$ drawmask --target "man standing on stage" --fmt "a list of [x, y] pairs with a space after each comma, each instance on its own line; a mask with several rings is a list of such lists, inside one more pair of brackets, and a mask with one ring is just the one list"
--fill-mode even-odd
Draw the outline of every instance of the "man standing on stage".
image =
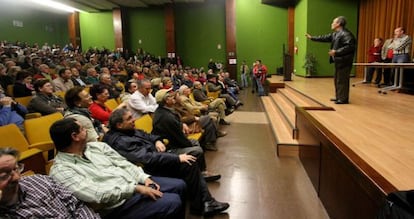
[[325, 35], [317, 36], [311, 36], [308, 32], [305, 36], [313, 41], [324, 42], [331, 42], [331, 47], [328, 53], [330, 57], [330, 63], [335, 63], [335, 70], [334, 79], [336, 97], [330, 100], [333, 101], [337, 104], [349, 104], [349, 94], [350, 74], [354, 57], [355, 49], [355, 38], [351, 32], [345, 28], [346, 20], [344, 16], [339, 16], [332, 21], [331, 28], [334, 32]]

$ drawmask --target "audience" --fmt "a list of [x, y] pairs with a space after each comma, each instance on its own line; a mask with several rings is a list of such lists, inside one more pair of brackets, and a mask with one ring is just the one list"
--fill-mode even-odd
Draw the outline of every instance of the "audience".
[[[197, 214], [212, 215], [226, 210], [229, 206], [227, 203], [222, 203], [215, 200], [212, 197], [208, 189], [195, 157], [189, 153], [174, 154], [166, 152], [166, 146], [164, 145], [160, 136], [148, 134], [140, 130], [135, 129], [134, 124], [134, 120], [130, 111], [126, 109], [120, 109], [113, 112], [109, 121], [110, 131], [105, 135], [103, 140], [131, 162], [142, 164], [145, 171], [152, 174], [183, 179], [187, 184], [189, 195], [191, 201], [190, 208], [192, 212]], [[209, 176], [206, 180], [217, 180], [219, 176]]]
[[[128, 162], [105, 144], [98, 142], [108, 130], [105, 126], [112, 112], [104, 105], [108, 98], [119, 98], [123, 103], [113, 112], [121, 112], [113, 117], [118, 118], [114, 124], [109, 123], [112, 129], [105, 137], [112, 146], [133, 163], [144, 164], [144, 169], [152, 174], [184, 179], [188, 185], [191, 200], [190, 209], [192, 213], [207, 216], [217, 214], [227, 209], [230, 205], [214, 200], [208, 190], [206, 182], [218, 180], [222, 176], [207, 171], [203, 150], [198, 141], [187, 139], [186, 134], [197, 132], [203, 130], [201, 141], [207, 150], [217, 150], [214, 143], [218, 137], [223, 136], [227, 133], [218, 131], [216, 123], [225, 124], [226, 107], [223, 99], [211, 100], [207, 98], [204, 103], [189, 100], [190, 89], [171, 96], [175, 103], [171, 105], [165, 103], [168, 92], [164, 92], [165, 88], [178, 90], [183, 83], [190, 86], [206, 79], [204, 71], [188, 67], [173, 63], [177, 59], [169, 59], [161, 65], [158, 59], [152, 59], [151, 55], [146, 54], [124, 59], [122, 52], [94, 49], [76, 53], [68, 47], [63, 50], [54, 45], [45, 51], [35, 45], [24, 48], [15, 55], [0, 59], [0, 83], [6, 90], [8, 85], [13, 85], [13, 95], [17, 97], [34, 96], [28, 105], [28, 110], [46, 115], [56, 112], [64, 113], [65, 121], [50, 129], [59, 152], [51, 173], [55, 179], [45, 176], [35, 176], [31, 178], [30, 185], [44, 184], [46, 188], [41, 188], [39, 199], [48, 200], [45, 196], [61, 193], [65, 194], [53, 210], [38, 213], [23, 214], [13, 204], [10, 209], [0, 205], [0, 215], [6, 212], [7, 217], [27, 217], [31, 218], [58, 217], [95, 218], [103, 217], [108, 218], [183, 218], [185, 205], [184, 198], [184, 185], [181, 180], [155, 177], [150, 177], [140, 169]], [[28, 111], [9, 97], [0, 94], [0, 125], [15, 123], [23, 130], [24, 116]], [[133, 119], [149, 113], [154, 115], [154, 135], [134, 130]], [[114, 85], [108, 66], [115, 75], [129, 76], [122, 81], [129, 81], [125, 86], [125, 92]], [[132, 148], [126, 148], [122, 142], [109, 137], [124, 139], [130, 139], [137, 154], [124, 152]], [[159, 106], [154, 95], [159, 89], [167, 95], [158, 98]], [[65, 101], [53, 93], [57, 91], [65, 91]], [[101, 215], [96, 214], [79, 200], [84, 201]], [[5, 191], [0, 187], [0, 199], [3, 203]], [[169, 136], [167, 147], [160, 140]], [[15, 168], [9, 176], [20, 173]], [[159, 157], [160, 161], [152, 160], [151, 156]], [[43, 193], [41, 189], [48, 189], [51, 193]], [[98, 79], [97, 69], [103, 72]], [[217, 111], [220, 119], [216, 120], [217, 113], [208, 111]], [[88, 84], [97, 84], [88, 89]], [[121, 109], [126, 104], [129, 110]], [[165, 110], [171, 110], [169, 114], [164, 114]], [[77, 162], [77, 166], [72, 166], [71, 162]], [[153, 79], [155, 87], [150, 86]], [[45, 202], [37, 201], [40, 206]], [[72, 201], [65, 203], [63, 199]], [[24, 202], [25, 198], [17, 200]], [[157, 201], [150, 201], [151, 197]]]

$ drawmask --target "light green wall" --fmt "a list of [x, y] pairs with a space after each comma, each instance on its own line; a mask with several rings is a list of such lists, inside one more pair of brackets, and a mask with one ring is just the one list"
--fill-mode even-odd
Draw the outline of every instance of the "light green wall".
[[[226, 40], [225, 35], [226, 31], [225, 24], [225, 7], [224, 0], [207, 0], [202, 4], [180, 4], [175, 7], [175, 17], [176, 21], [175, 25], [176, 35], [176, 47], [177, 55], [181, 57], [185, 65], [189, 65], [197, 68], [202, 67], [207, 70], [207, 65], [210, 58], [216, 61], [226, 62]], [[218, 44], [221, 44], [221, 49], [218, 49]]]
[[[144, 9], [140, 9], [128, 10], [127, 15], [127, 21], [129, 33], [128, 37], [133, 52], [136, 52], [138, 48], [142, 48], [143, 50], [148, 52], [153, 55], [157, 56], [166, 57], [166, 40], [165, 23], [164, 8], [146, 8]], [[142, 40], [140, 45], [139, 40]]]
[[281, 67], [283, 62], [282, 45], [285, 44], [287, 50], [287, 39], [288, 35], [287, 30], [288, 17], [286, 8], [281, 8], [261, 3], [261, 0], [238, 0], [236, 6], [236, 39], [237, 45], [238, 71], [243, 60], [250, 66], [257, 59], [261, 59], [262, 61], [268, 68], [269, 73], [275, 73], [277, 67]]
[[[295, 11], [295, 37], [298, 37], [299, 54], [295, 56], [295, 62], [296, 75], [305, 75], [305, 69], [302, 67], [304, 62], [304, 57], [307, 52], [313, 53], [316, 57], [317, 61], [317, 72], [314, 76], [333, 76], [334, 69], [333, 65], [329, 64], [329, 58], [327, 53], [330, 47], [330, 43], [321, 43], [308, 41], [304, 36], [306, 32], [310, 33], [312, 35], [321, 35], [331, 32], [331, 23], [334, 18], [341, 15], [347, 17], [347, 28], [357, 37], [358, 1], [338, 0], [334, 1], [326, 0], [301, 0], [297, 7], [303, 13], [303, 11], [307, 10], [306, 20], [303, 14], [298, 14], [298, 11]], [[305, 26], [306, 30], [301, 26]]]
[[80, 13], [80, 31], [82, 46], [83, 51], [84, 51], [91, 47], [93, 48], [96, 47], [100, 49], [104, 47], [111, 50], [115, 50], [115, 43], [113, 23], [112, 12], [104, 12], [100, 13]]
[[[49, 45], [56, 44], [63, 46], [69, 42], [67, 23], [68, 13], [56, 13], [49, 11], [42, 10], [37, 8], [30, 7], [18, 1], [8, 1], [2, 0], [0, 3], [0, 40], [6, 40], [12, 42], [19, 41], [31, 43], [29, 44], [38, 43], [41, 47], [46, 41]], [[22, 23], [22, 27], [13, 26], [13, 21], [18, 21]]]
[[[295, 22], [294, 27], [295, 37], [294, 42], [298, 49], [298, 53], [293, 55], [294, 61], [294, 71], [298, 75], [305, 76], [305, 70], [303, 67], [304, 63], [305, 55], [307, 51], [309, 41], [308, 41], [304, 35], [308, 32], [307, 28], [308, 24], [308, 9], [307, 11], [308, 5], [308, 0], [302, 0], [295, 6]], [[315, 67], [319, 70], [319, 66]], [[319, 65], [318, 61], [317, 65]]]

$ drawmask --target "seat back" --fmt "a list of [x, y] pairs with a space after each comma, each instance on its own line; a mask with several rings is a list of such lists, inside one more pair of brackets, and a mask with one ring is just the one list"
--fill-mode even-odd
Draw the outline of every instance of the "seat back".
[[14, 124], [8, 124], [10, 125], [0, 126], [0, 137], [1, 135], [0, 147], [12, 147], [16, 149], [20, 152], [21, 152], [25, 151], [29, 149], [29, 144], [24, 136], [18, 127]]
[[62, 98], [64, 100], [65, 99], [65, 95], [66, 91], [58, 91], [53, 93], [55, 94], [55, 95]]
[[221, 92], [220, 90], [214, 92], [210, 92], [207, 85], [205, 86], [206, 92], [208, 97], [210, 97], [214, 99], [218, 98]]
[[51, 114], [40, 117], [27, 120], [25, 120], [24, 125], [27, 139], [30, 144], [33, 144], [43, 142], [52, 142], [52, 140], [49, 133], [49, 130], [51, 126], [54, 122], [59, 120], [63, 118], [62, 114], [58, 112]]
[[110, 98], [112, 99], [108, 99], [105, 103], [106, 107], [107, 107], [112, 111], [114, 111], [118, 106], [119, 105], [116, 99]]
[[189, 95], [189, 99], [193, 101], [195, 101], [195, 99], [193, 94], [192, 91]]
[[31, 96], [28, 96], [24, 97], [18, 97], [14, 98], [16, 102], [17, 102], [26, 107], [27, 107], [29, 103], [33, 97]]
[[148, 133], [151, 133], [153, 128], [152, 121], [153, 123], [152, 117], [148, 114], [146, 114], [135, 120], [135, 127], [136, 129], [140, 129]]

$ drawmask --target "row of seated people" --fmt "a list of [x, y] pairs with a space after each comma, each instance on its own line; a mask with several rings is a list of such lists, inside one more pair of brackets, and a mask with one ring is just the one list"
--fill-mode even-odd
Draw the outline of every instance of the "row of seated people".
[[98, 74], [95, 68], [88, 69], [88, 71], [91, 76], [89, 77], [81, 77], [78, 72], [77, 68], [61, 68], [58, 73], [59, 76], [57, 77], [49, 71], [49, 67], [43, 63], [41, 68], [45, 73], [40, 77], [33, 76], [30, 72], [24, 70], [17, 73], [14, 79], [14, 84], [10, 84], [3, 88], [9, 96], [16, 97], [22, 97], [35, 95], [36, 91], [34, 87], [34, 83], [38, 80], [48, 79], [51, 83], [53, 87], [53, 92], [65, 92], [71, 88], [75, 86], [91, 86], [94, 84], [101, 84], [107, 87], [110, 92], [110, 98], [118, 98], [121, 92], [123, 88], [121, 87], [122, 83], [117, 84], [117, 80], [112, 80], [113, 78], [106, 67], [101, 69], [102, 74]]
[[[134, 129], [134, 120], [130, 111], [122, 108], [113, 112], [109, 120], [110, 131], [104, 136], [104, 141], [112, 146], [94, 141], [88, 142], [88, 131], [82, 126], [82, 122], [70, 117], [54, 123], [50, 129], [50, 133], [58, 152], [50, 173], [51, 177], [37, 176], [20, 179], [21, 166], [17, 164], [17, 158], [12, 154], [0, 154], [0, 165], [6, 159], [3, 171], [4, 187], [0, 187], [4, 195], [1, 201], [8, 208], [1, 212], [7, 216], [40, 217], [62, 215], [77, 215], [76, 218], [99, 217], [82, 204], [77, 204], [75, 210], [70, 204], [74, 202], [79, 203], [79, 199], [85, 202], [103, 217], [110, 218], [116, 217], [125, 218], [183, 218], [183, 200], [187, 199], [183, 195], [184, 183], [179, 180], [165, 177], [181, 178], [187, 185], [192, 213], [198, 214], [211, 215], [224, 211], [230, 206], [226, 203], [218, 202], [210, 194], [201, 171], [205, 168], [205, 159], [201, 148], [196, 146], [169, 149], [161, 142], [161, 136], [153, 135]], [[174, 99], [174, 95], [167, 92], [160, 91], [157, 96], [160, 104], [165, 104]], [[56, 198], [45, 207], [45, 200], [51, 200], [46, 196], [62, 192], [67, 195], [65, 200]], [[144, 173], [141, 168], [134, 165], [139, 163], [149, 175]], [[49, 209], [50, 205], [61, 207], [57, 210]], [[19, 187], [20, 185], [26, 193], [23, 197]], [[55, 188], [47, 192], [42, 189], [49, 189], [49, 185]], [[33, 211], [40, 206], [45, 211]], [[70, 198], [73, 202], [67, 203], [63, 202]], [[39, 183], [48, 187], [36, 187]], [[65, 97], [69, 100], [70, 90]], [[84, 89], [79, 89], [81, 93], [85, 94]], [[69, 196], [72, 192], [76, 198]], [[67, 192], [61, 184], [71, 192]], [[157, 201], [151, 201], [147, 196]], [[217, 177], [210, 180], [218, 180]], [[78, 99], [77, 103], [83, 102]]]
[[[210, 214], [214, 214], [222, 211], [228, 208], [228, 204], [226, 203], [221, 203], [214, 200], [209, 194], [207, 188], [207, 194], [206, 191], [206, 186], [197, 187], [198, 189], [199, 190], [194, 189], [194, 184], [197, 184], [194, 180], [186, 182], [188, 187], [190, 183], [193, 186], [190, 186], [193, 194], [199, 194], [197, 197], [193, 197], [194, 199], [192, 202], [192, 208], [190, 209], [196, 213], [202, 213], [207, 215]], [[183, 163], [191, 166], [195, 166], [193, 162], [197, 161], [197, 163], [201, 163], [199, 165], [198, 171], [206, 170], [204, 166], [203, 168], [203, 162], [205, 167], [205, 164], [204, 157], [199, 155], [202, 151], [198, 146], [198, 148], [198, 150], [193, 149], [188, 152], [184, 153], [180, 153], [180, 148], [173, 148], [173, 147], [178, 145], [173, 142], [175, 141], [171, 141], [171, 145], [169, 145], [174, 150], [170, 150], [167, 152], [172, 153], [176, 153], [180, 154], [178, 155], [180, 163]], [[162, 89], [157, 92], [155, 96], [156, 102], [162, 106], [157, 108], [157, 109], [160, 115], [164, 115], [158, 120], [167, 121], [168, 115], [169, 114], [166, 115], [162, 113], [164, 107], [164, 111], [170, 107], [171, 107], [170, 103], [174, 103], [174, 101], [177, 97], [176, 93], [172, 93], [167, 89]], [[127, 119], [128, 117], [130, 122], [133, 117], [132, 118], [132, 114], [128, 115], [129, 110], [123, 109], [119, 109], [119, 111], [117, 110], [114, 112], [120, 112], [122, 116], [117, 118], [124, 118], [127, 114]], [[162, 153], [162, 150], [166, 150], [167, 149], [162, 149], [163, 147], [162, 142], [158, 141], [154, 142], [152, 148], [156, 148], [156, 150], [160, 150]], [[157, 169], [156, 167], [152, 167], [148, 164], [144, 158], [148, 158], [148, 154], [143, 156], [145, 157], [140, 159], [143, 159], [138, 161], [132, 161], [135, 163], [145, 164], [143, 165], [147, 164], [147, 168], [153, 168]], [[112, 214], [109, 214], [112, 216], [121, 214], [123, 217], [125, 213], [126, 212], [122, 211], [126, 209], [120, 209], [121, 213], [117, 211], [111, 211]], [[103, 210], [98, 207], [98, 211], [104, 215], [108, 215], [107, 214], [106, 210]], [[173, 117], [170, 117], [171, 123], [172, 122], [176, 124], [180, 124], [180, 121], [178, 120], [171, 119]], [[184, 149], [188, 150], [193, 147], [194, 147], [193, 144], [194, 143], [190, 142], [191, 147], [184, 147]], [[156, 125], [157, 116], [157, 112], [155, 112], [154, 117], [154, 125], [155, 123]], [[65, 96], [66, 101], [68, 104], [68, 97], [70, 92], [68, 92]], [[113, 127], [109, 121], [109, 125], [112, 131], [117, 129], [112, 127]], [[90, 96], [86, 93], [85, 97], [89, 100], [90, 103]], [[80, 96], [79, 94], [85, 91], [82, 89], [77, 89], [81, 92], [77, 95], [75, 96]], [[194, 179], [194, 175], [191, 177], [187, 178], [187, 180]], [[165, 126], [161, 125], [160, 126], [161, 129], [170, 126]], [[209, 179], [217, 179], [217, 176], [213, 176], [213, 177]], [[205, 192], [201, 195], [200, 194], [200, 189]], [[130, 130], [125, 133], [131, 133], [132, 129], [128, 129]], [[172, 174], [170, 170], [165, 174]], [[208, 177], [206, 178], [202, 178], [201, 181], [202, 181], [209, 178]], [[157, 128], [155, 124], [154, 131], [158, 129]], [[183, 87], [182, 91], [187, 90], [185, 89], [187, 88]], [[113, 113], [112, 115], [116, 116], [117, 114], [118, 113]], [[121, 128], [121, 132], [125, 131], [127, 130], [125, 130]], [[128, 159], [128, 153], [125, 155]], [[164, 165], [164, 172], [167, 167], [165, 167]], [[173, 173], [176, 174], [181, 174], [182, 176], [182, 173]], [[122, 127], [127, 127], [127, 124], [126, 126], [122, 125]], [[190, 171], [182, 171], [187, 173]], [[180, 128], [176, 129], [173, 130], [180, 130]], [[163, 132], [159, 134], [164, 134], [164, 132], [160, 131], [161, 132]], [[184, 138], [178, 139], [179, 141], [183, 139]], [[134, 123], [129, 122], [129, 124], [133, 124]], [[191, 155], [193, 152], [195, 156]], [[119, 141], [117, 140], [116, 139], [115, 143]], [[85, 135], [86, 139], [88, 135]], [[130, 148], [128, 148], [128, 152], [129, 152]], [[78, 101], [78, 106], [80, 106]], [[171, 168], [171, 166], [167, 166], [170, 168]], [[176, 218], [175, 216], [171, 218]], [[65, 129], [60, 129], [63, 130], [67, 130]], [[95, 172], [99, 172], [101, 171], [97, 171]], [[157, 184], [155, 184], [156, 186], [157, 188]], [[197, 147], [197, 146], [195, 146], [196, 149]], [[15, 169], [14, 172], [16, 172]], [[203, 176], [203, 174], [200, 175]], [[145, 184], [147, 184], [146, 181]], [[125, 110], [124, 112], [122, 111]], [[162, 159], [163, 160], [166, 158]], [[162, 170], [157, 170], [160, 171]], [[75, 194], [76, 196], [76, 191]]]

